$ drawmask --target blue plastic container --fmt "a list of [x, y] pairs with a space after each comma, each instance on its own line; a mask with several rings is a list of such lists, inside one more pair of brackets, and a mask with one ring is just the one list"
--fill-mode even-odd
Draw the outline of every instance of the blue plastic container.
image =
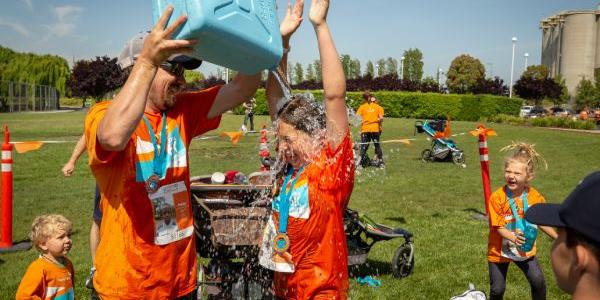
[[169, 21], [169, 25], [183, 14], [187, 15], [187, 21], [174, 35], [174, 39], [195, 39], [199, 41], [195, 48], [193, 56], [212, 63], [239, 71], [245, 74], [254, 74], [266, 69], [271, 69], [279, 65], [283, 52], [282, 43], [277, 16], [275, 0], [153, 0], [153, 18], [155, 24], [170, 3], [175, 9]]

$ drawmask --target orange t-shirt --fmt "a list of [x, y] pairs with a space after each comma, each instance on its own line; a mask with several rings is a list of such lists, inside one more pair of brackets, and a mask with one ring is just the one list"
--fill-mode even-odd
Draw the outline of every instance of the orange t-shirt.
[[74, 269], [71, 261], [64, 257], [66, 263], [64, 266], [53, 263], [41, 257], [31, 263], [21, 281], [16, 294], [16, 300], [28, 300], [32, 299], [51, 300], [74, 300], [74, 292], [73, 288], [74, 282]]
[[[515, 222], [504, 187], [502, 187], [495, 191], [490, 197], [488, 207], [490, 223], [490, 229], [488, 243], [488, 261], [495, 263], [506, 263], [512, 260], [502, 255], [503, 237], [496, 231], [500, 227], [504, 227], [508, 229], [508, 225]], [[544, 198], [537, 190], [532, 187], [529, 187], [527, 193], [527, 198], [528, 206], [530, 207], [536, 204], [545, 202]], [[521, 218], [524, 218], [523, 202], [521, 197], [514, 199], [516, 208], [518, 213]], [[525, 257], [530, 258], [536, 255], [536, 245], [534, 244], [533, 248], [525, 254]]]
[[357, 115], [361, 116], [362, 120], [361, 132], [380, 132], [380, 124], [379, 119], [384, 116], [384, 110], [381, 106], [376, 103], [363, 103], [358, 109], [356, 113]]
[[[219, 86], [202, 91], [177, 95], [176, 105], [166, 112], [167, 126], [166, 158], [161, 167], [163, 171], [159, 191], [151, 195], [147, 193], [145, 182], [152, 175], [154, 151], [149, 131], [142, 119], [123, 151], [115, 152], [104, 150], [97, 141], [98, 126], [111, 102], [99, 103], [90, 110], [85, 121], [85, 132], [90, 166], [101, 191], [100, 205], [103, 215], [100, 230], [101, 239], [96, 254], [94, 264], [97, 269], [94, 278], [94, 287], [102, 299], [171, 299], [189, 294], [196, 287], [196, 257], [189, 187], [188, 149], [193, 137], [218, 127], [221, 116], [208, 120], [206, 116], [216, 97]], [[159, 146], [163, 122], [161, 114], [144, 113], [151, 125]], [[172, 218], [169, 222], [163, 221], [163, 211]]]
[[[352, 145], [349, 132], [344, 139], [336, 149], [326, 146], [317, 159], [307, 166], [298, 179], [291, 194], [287, 233], [290, 240], [290, 251], [295, 268], [295, 273], [285, 273], [275, 272], [275, 292], [278, 297], [289, 299], [346, 299], [348, 287], [346, 238], [343, 223], [343, 216], [353, 189], [354, 177], [354, 159]], [[279, 228], [279, 205], [274, 201], [273, 221]]]

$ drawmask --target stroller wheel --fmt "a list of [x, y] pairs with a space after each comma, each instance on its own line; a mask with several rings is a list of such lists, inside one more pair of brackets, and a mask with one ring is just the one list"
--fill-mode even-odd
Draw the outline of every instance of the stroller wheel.
[[406, 277], [412, 273], [414, 266], [414, 259], [413, 246], [410, 242], [404, 244], [398, 248], [396, 252], [392, 261], [392, 267], [393, 275], [397, 278], [402, 278]]
[[428, 162], [432, 161], [432, 154], [431, 149], [424, 149], [421, 153], [421, 161], [424, 162]]
[[463, 165], [465, 161], [464, 156], [462, 153], [458, 155], [452, 155], [452, 159], [453, 163], [457, 165]]

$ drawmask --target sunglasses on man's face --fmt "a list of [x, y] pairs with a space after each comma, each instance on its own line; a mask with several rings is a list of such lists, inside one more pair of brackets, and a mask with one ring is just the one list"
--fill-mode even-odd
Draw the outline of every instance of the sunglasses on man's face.
[[175, 63], [165, 62], [161, 64], [161, 68], [166, 71], [170, 73], [175, 76], [179, 77], [183, 75], [184, 73], [184, 68], [181, 64]]

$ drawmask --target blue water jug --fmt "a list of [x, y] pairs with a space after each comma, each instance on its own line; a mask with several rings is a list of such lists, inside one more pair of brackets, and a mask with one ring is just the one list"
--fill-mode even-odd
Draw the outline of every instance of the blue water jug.
[[527, 252], [531, 251], [534, 245], [537, 238], [538, 231], [536, 226], [530, 224], [526, 224], [524, 227], [523, 234], [525, 238], [525, 243], [518, 248], [523, 252]]
[[283, 54], [282, 41], [277, 17], [275, 0], [153, 0], [153, 18], [155, 24], [169, 4], [175, 8], [168, 24], [173, 22], [182, 14], [187, 15], [187, 22], [175, 32], [173, 38], [178, 39], [195, 39], [199, 41], [194, 50], [193, 56], [209, 62], [239, 71], [245, 74], [254, 74], [266, 69], [277, 67]]

